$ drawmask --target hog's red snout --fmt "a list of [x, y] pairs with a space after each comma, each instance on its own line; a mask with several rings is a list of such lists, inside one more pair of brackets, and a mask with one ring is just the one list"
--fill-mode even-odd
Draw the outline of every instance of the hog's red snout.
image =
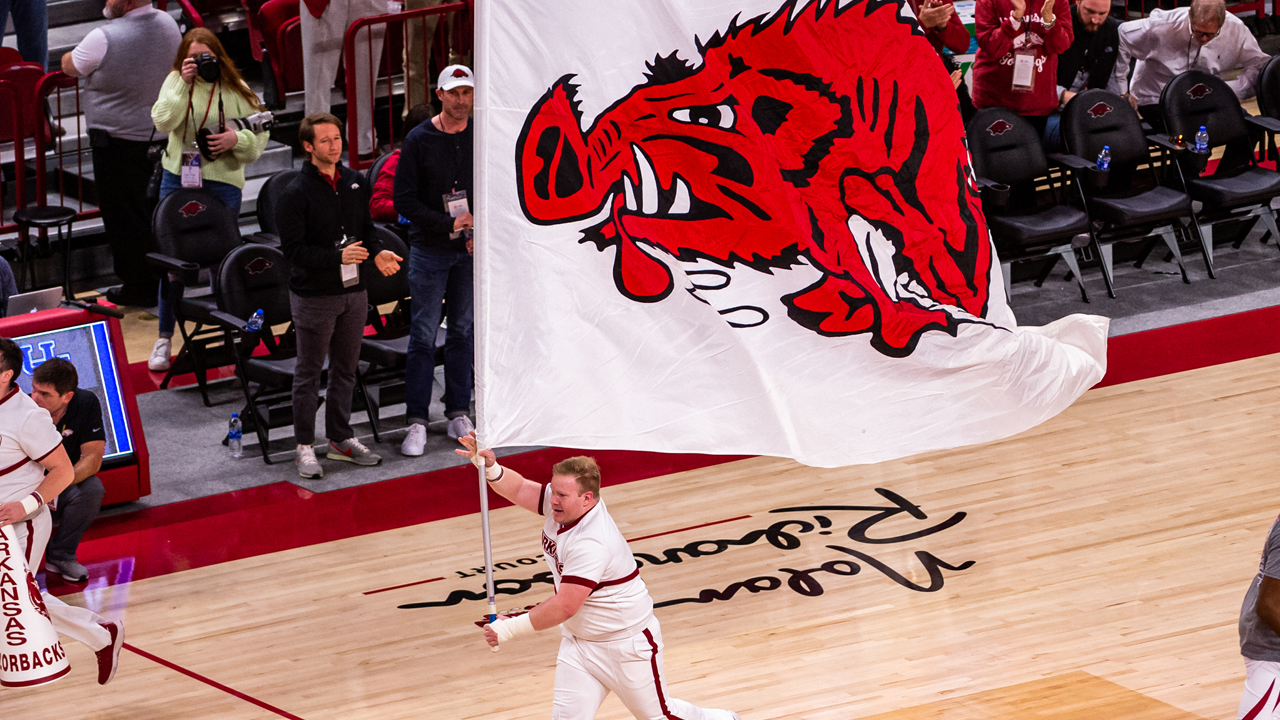
[[563, 79], [554, 85], [529, 115], [518, 146], [521, 150], [518, 166], [519, 184], [523, 208], [531, 221], [541, 224], [564, 222], [592, 215], [600, 208], [608, 188], [599, 178], [594, 178], [588, 166], [588, 149], [572, 101], [572, 87]]

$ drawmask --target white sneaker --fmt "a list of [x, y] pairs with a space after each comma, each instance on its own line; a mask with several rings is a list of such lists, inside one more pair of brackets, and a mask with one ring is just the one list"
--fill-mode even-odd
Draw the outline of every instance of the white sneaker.
[[455, 440], [468, 435], [475, 428], [467, 416], [463, 415], [453, 419], [448, 423], [447, 433], [450, 438]]
[[414, 423], [409, 426], [408, 432], [401, 446], [401, 453], [406, 456], [413, 457], [417, 457], [424, 454], [427, 433], [425, 425]]
[[324, 473], [317, 460], [313, 446], [309, 445], [297, 445], [296, 467], [300, 476], [307, 479], [318, 479], [323, 477]]
[[162, 338], [157, 339], [149, 358], [147, 365], [149, 370], [155, 372], [165, 372], [171, 367], [171, 347], [172, 343], [171, 338]]

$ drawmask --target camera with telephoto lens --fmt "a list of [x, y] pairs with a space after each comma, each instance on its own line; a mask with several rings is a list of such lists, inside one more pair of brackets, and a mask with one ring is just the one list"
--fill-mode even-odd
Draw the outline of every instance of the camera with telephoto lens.
[[221, 69], [216, 57], [209, 53], [202, 53], [194, 58], [196, 65], [196, 70], [197, 76], [209, 83], [214, 83], [219, 81], [221, 76]]
[[[226, 122], [226, 130], [237, 131], [246, 130], [256, 133], [269, 131], [274, 125], [274, 117], [270, 111], [262, 111], [246, 117], [229, 119]], [[208, 128], [201, 128], [196, 135], [196, 143], [202, 154], [209, 161], [215, 160], [215, 156], [209, 146], [209, 137], [215, 132]]]

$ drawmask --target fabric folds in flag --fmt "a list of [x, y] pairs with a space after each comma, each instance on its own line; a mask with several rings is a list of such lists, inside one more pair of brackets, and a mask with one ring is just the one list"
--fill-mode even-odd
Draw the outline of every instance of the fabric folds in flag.
[[477, 385], [479, 436], [486, 446], [532, 445], [783, 456], [817, 467], [866, 463], [1009, 437], [1059, 413], [1105, 374], [1106, 319], [1077, 314], [1043, 327], [1019, 327], [1011, 311], [975, 185], [953, 86], [906, 2], [874, 0], [561, 0], [555, 3], [492, 0], [477, 7]]

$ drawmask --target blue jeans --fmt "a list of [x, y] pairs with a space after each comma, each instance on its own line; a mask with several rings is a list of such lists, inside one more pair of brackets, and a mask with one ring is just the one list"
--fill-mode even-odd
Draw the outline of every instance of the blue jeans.
[[11, 13], [13, 17], [18, 49], [24, 61], [38, 63], [47, 73], [48, 69], [48, 39], [47, 0], [0, 0], [0, 28], [4, 28]]
[[442, 302], [447, 302], [448, 322], [444, 352], [444, 401], [446, 417], [453, 417], [470, 412], [474, 355], [473, 322], [473, 260], [470, 253], [424, 248], [414, 244], [410, 247], [408, 273], [411, 296], [411, 328], [406, 371], [406, 423], [426, 425], [434, 377], [436, 338], [442, 315]]
[[1046, 122], [1042, 141], [1042, 145], [1045, 153], [1056, 153], [1064, 151], [1064, 147], [1061, 137], [1061, 114], [1055, 111], [1048, 116]]
[[[174, 307], [181, 299], [185, 289], [183, 283], [167, 274], [162, 274], [158, 294], [159, 337], [172, 338], [176, 324], [174, 313]], [[238, 217], [240, 213], [242, 198], [242, 189], [231, 184], [203, 179], [202, 187], [225, 205]], [[163, 170], [159, 198], [161, 199], [182, 187], [180, 175]]]

